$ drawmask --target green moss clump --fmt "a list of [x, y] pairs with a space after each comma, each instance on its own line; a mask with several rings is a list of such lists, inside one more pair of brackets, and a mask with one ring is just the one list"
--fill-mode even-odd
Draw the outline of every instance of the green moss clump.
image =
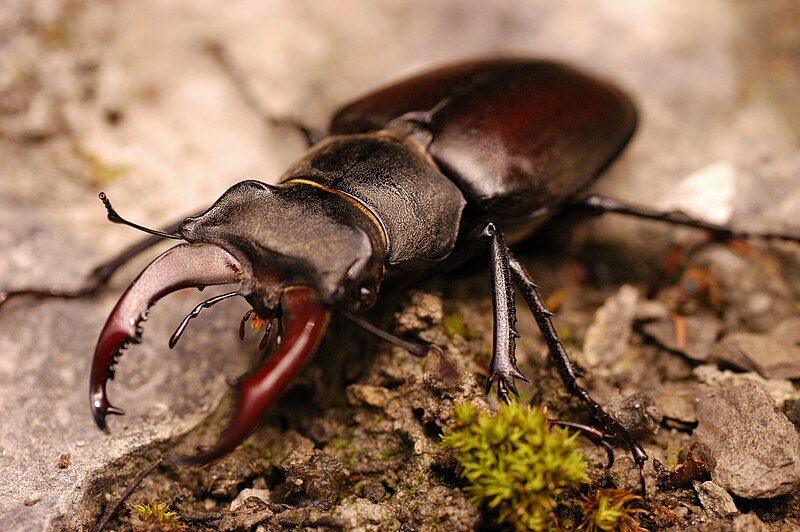
[[442, 444], [456, 450], [456, 459], [462, 467], [461, 476], [470, 483], [465, 489], [474, 505], [486, 505], [497, 512], [499, 522], [509, 523], [517, 530], [540, 530], [557, 525], [552, 511], [559, 496], [566, 491], [588, 481], [584, 456], [577, 452], [577, 433], [570, 436], [566, 429], [551, 427], [543, 410], [516, 403], [502, 406], [495, 416], [480, 412], [469, 403], [457, 404], [455, 411], [457, 426], [443, 438]]
[[[160, 530], [166, 532], [171, 532], [184, 531], [189, 530], [185, 524], [180, 522], [180, 515], [176, 512], [170, 509], [169, 504], [165, 501], [157, 503], [152, 500], [145, 504], [132, 504], [131, 507], [136, 514], [135, 518], [143, 523], [147, 525], [155, 525]], [[133, 525], [133, 531], [146, 530], [150, 530], [154, 527], [141, 528]]]
[[584, 516], [578, 529], [587, 532], [613, 531], [628, 532], [647, 532], [644, 528], [640, 527], [636, 515], [645, 513], [645, 510], [633, 506], [642, 498], [624, 490], [614, 489], [599, 489], [589, 496], [585, 496], [581, 505]]

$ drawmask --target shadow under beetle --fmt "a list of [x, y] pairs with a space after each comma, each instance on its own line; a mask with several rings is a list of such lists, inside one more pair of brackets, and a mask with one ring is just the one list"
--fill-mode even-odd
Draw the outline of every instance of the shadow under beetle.
[[206, 463], [230, 452], [246, 438], [265, 411], [314, 353], [333, 312], [357, 312], [373, 306], [383, 281], [430, 275], [484, 250], [489, 252], [494, 310], [494, 342], [487, 391], [496, 384], [498, 396], [505, 401], [516, 392], [515, 379], [527, 380], [516, 366], [514, 285], [528, 302], [566, 387], [585, 402], [601, 429], [595, 434], [626, 445], [641, 471], [647, 458], [643, 447], [579, 385], [577, 371], [565, 351], [531, 277], [506, 244], [529, 235], [540, 222], [567, 206], [577, 204], [594, 212], [620, 212], [709, 230], [720, 238], [757, 236], [797, 241], [797, 236], [774, 234], [753, 235], [671, 213], [628, 206], [597, 196], [579, 197], [623, 149], [635, 130], [636, 110], [625, 94], [610, 84], [555, 62], [493, 59], [447, 66], [397, 83], [347, 105], [334, 116], [327, 136], [311, 137], [312, 148], [284, 174], [277, 186], [249, 180], [232, 186], [204, 213], [187, 218], [162, 234], [122, 220], [101, 193], [111, 219], [154, 234], [95, 271], [85, 284], [76, 290], [28, 289], [0, 293], [0, 302], [19, 295], [74, 297], [97, 291], [120, 265], [165, 236], [187, 241], [158, 256], [127, 289], [111, 313], [98, 339], [90, 377], [91, 410], [97, 426], [106, 431], [106, 415], [124, 413], [107, 401], [106, 384], [121, 353], [130, 342], [139, 343], [147, 310], [160, 298], [180, 288], [238, 283], [238, 290], [204, 301], [189, 314], [169, 342], [174, 345], [188, 322], [204, 308], [236, 294], [246, 299], [259, 319], [278, 323], [280, 340], [260, 369], [232, 383], [237, 399], [231, 423], [215, 448], [176, 461], [188, 464]]

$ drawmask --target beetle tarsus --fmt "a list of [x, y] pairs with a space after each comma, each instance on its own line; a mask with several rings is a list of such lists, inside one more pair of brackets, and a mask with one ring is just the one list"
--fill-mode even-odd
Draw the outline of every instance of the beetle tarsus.
[[485, 393], [488, 395], [490, 392], [495, 380], [497, 380], [497, 395], [500, 400], [507, 404], [510, 404], [510, 397], [508, 393], [508, 388], [511, 388], [512, 392], [517, 396], [516, 390], [508, 385], [509, 381], [500, 378], [496, 375], [491, 375], [487, 381]]
[[244, 315], [240, 321], [239, 330], [239, 337], [240, 341], [244, 341], [245, 337], [245, 326], [248, 319], [254, 312], [254, 309], [249, 309]]
[[272, 330], [272, 325], [273, 321], [269, 320], [266, 325], [264, 333], [259, 343], [258, 348], [259, 351], [262, 351], [266, 349]]

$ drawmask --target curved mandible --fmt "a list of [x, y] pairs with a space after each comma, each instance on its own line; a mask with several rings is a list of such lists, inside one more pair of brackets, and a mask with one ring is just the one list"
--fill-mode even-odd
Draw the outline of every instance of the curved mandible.
[[289, 287], [284, 291], [281, 302], [283, 339], [275, 351], [258, 370], [232, 384], [236, 394], [236, 405], [230, 422], [216, 446], [211, 449], [192, 456], [169, 455], [169, 460], [182, 465], [201, 465], [217, 459], [233, 451], [254, 429], [264, 412], [268, 408], [313, 355], [326, 329], [330, 314], [321, 303], [318, 293], [310, 287]]
[[168, 250], [151, 262], [133, 282], [119, 300], [109, 316], [98, 340], [92, 364], [90, 380], [90, 403], [94, 421], [101, 430], [107, 431], [106, 416], [110, 414], [123, 415], [124, 411], [109, 404], [106, 392], [106, 382], [114, 376], [114, 367], [127, 344], [140, 342], [142, 332], [140, 324], [146, 317], [148, 309], [162, 297], [179, 289], [242, 282], [242, 266], [232, 255], [220, 247], [212, 244], [182, 244]]

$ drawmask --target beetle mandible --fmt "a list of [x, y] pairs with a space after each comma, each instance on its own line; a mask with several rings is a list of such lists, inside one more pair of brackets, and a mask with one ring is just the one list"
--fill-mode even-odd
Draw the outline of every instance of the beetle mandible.
[[276, 186], [249, 180], [232, 186], [205, 212], [185, 219], [162, 234], [120, 219], [102, 193], [110, 219], [150, 232], [154, 235], [96, 270], [83, 287], [72, 291], [28, 289], [0, 293], [0, 303], [19, 295], [74, 297], [96, 291], [122, 263], [165, 236], [187, 241], [166, 251], [145, 268], [116, 304], [100, 334], [93, 360], [90, 381], [91, 410], [96, 424], [105, 431], [107, 415], [124, 413], [109, 403], [105, 387], [125, 346], [141, 340], [141, 323], [149, 308], [162, 297], [180, 288], [238, 283], [238, 289], [206, 301], [189, 314], [169, 343], [174, 345], [188, 321], [203, 308], [236, 294], [245, 298], [261, 320], [280, 322], [281, 341], [260, 369], [235, 382], [236, 405], [230, 424], [215, 448], [176, 461], [189, 464], [207, 463], [235, 449], [256, 425], [260, 417], [314, 353], [333, 312], [357, 312], [373, 306], [383, 281], [431, 274], [479, 252], [489, 251], [494, 309], [494, 338], [487, 393], [494, 384], [503, 401], [516, 392], [515, 379], [527, 380], [516, 366], [513, 285], [518, 288], [530, 307], [568, 390], [583, 399], [605, 435], [626, 445], [641, 470], [647, 458], [642, 446], [578, 384], [576, 372], [528, 273], [509, 249], [505, 238], [523, 239], [540, 223], [569, 204], [579, 204], [596, 212], [618, 212], [702, 228], [721, 236], [759, 236], [797, 241], [793, 235], [750, 235], [686, 217], [625, 205], [597, 196], [580, 197], [622, 150], [635, 130], [637, 114], [629, 98], [613, 85], [564, 65], [547, 61], [491, 59], [444, 67], [389, 86], [343, 107], [332, 119], [328, 135], [314, 141], [308, 152], [284, 174]]

